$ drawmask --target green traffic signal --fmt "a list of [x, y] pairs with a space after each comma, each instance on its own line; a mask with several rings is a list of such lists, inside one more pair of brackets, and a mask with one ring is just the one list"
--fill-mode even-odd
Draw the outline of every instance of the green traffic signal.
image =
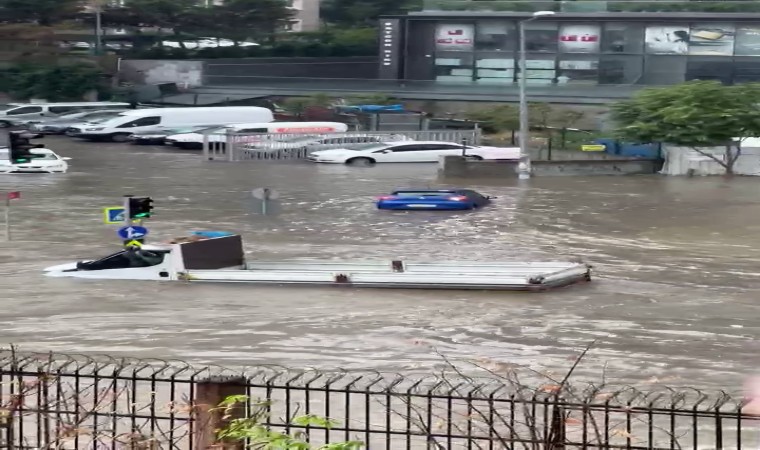
[[129, 198], [129, 210], [131, 219], [135, 219], [150, 218], [152, 215], [153, 205], [152, 207], [153, 200], [149, 197], [139, 197], [137, 198]]

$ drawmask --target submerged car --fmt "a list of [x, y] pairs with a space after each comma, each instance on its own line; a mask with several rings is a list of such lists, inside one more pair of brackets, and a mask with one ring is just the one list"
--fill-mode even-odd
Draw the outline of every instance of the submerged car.
[[129, 136], [130, 141], [134, 144], [139, 145], [163, 145], [167, 144], [167, 140], [170, 136], [179, 135], [190, 133], [194, 133], [199, 130], [209, 129], [209, 125], [202, 125], [200, 126], [174, 127], [175, 128], [161, 128], [153, 130], [148, 130], [135, 133]]
[[429, 163], [438, 162], [441, 156], [465, 156], [474, 160], [516, 160], [520, 158], [519, 148], [507, 148], [464, 145], [450, 142], [434, 141], [398, 141], [394, 142], [372, 143], [361, 145], [352, 145], [340, 148], [312, 152], [308, 157], [310, 161], [318, 163], [335, 164], [345, 164], [363, 166], [370, 166], [376, 163]]
[[57, 117], [48, 118], [38, 121], [30, 122], [30, 130], [46, 134], [64, 134], [70, 128], [80, 123], [92, 120], [97, 120], [116, 116], [120, 112], [127, 110], [125, 109], [118, 109], [116, 110], [103, 110], [76, 112], [62, 115]]
[[0, 148], [0, 174], [17, 173], [66, 173], [68, 169], [68, 161], [72, 158], [66, 157], [61, 157], [51, 150], [46, 148], [33, 148], [28, 151], [30, 157], [26, 158], [20, 158], [13, 161], [10, 160], [9, 151], [7, 148]]
[[379, 197], [377, 201], [377, 208], [383, 210], [471, 210], [488, 205], [492, 197], [485, 196], [475, 191], [467, 189], [403, 189], [394, 191], [390, 194]]

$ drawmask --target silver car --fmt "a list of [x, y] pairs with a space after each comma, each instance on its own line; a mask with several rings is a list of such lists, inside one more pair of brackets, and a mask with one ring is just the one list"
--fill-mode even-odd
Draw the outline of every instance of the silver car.
[[62, 115], [58, 117], [45, 120], [36, 121], [30, 125], [30, 130], [46, 134], [64, 134], [68, 129], [77, 124], [114, 117], [127, 109], [111, 110], [102, 110], [79, 112]]

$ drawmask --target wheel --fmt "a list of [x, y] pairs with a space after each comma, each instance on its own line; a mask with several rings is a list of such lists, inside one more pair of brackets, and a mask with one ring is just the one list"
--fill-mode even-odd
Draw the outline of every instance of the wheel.
[[367, 167], [371, 166], [375, 164], [375, 162], [373, 159], [369, 158], [361, 157], [357, 157], [359, 158], [352, 158], [347, 161], [346, 160], [346, 164], [354, 166]]
[[128, 142], [130, 140], [129, 137], [131, 135], [124, 133], [119, 133], [111, 136], [111, 141], [115, 142], [120, 143]]

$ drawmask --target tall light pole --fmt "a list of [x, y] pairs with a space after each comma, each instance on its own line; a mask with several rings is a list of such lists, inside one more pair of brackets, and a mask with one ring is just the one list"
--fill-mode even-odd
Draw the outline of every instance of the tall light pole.
[[519, 133], [520, 161], [518, 167], [518, 173], [519, 179], [529, 179], [531, 175], [530, 158], [528, 145], [529, 139], [529, 116], [526, 87], [527, 82], [525, 25], [529, 22], [542, 17], [554, 15], [555, 11], [538, 11], [533, 13], [532, 17], [519, 22], [519, 66], [520, 70], [519, 75], [519, 125], [520, 129]]

